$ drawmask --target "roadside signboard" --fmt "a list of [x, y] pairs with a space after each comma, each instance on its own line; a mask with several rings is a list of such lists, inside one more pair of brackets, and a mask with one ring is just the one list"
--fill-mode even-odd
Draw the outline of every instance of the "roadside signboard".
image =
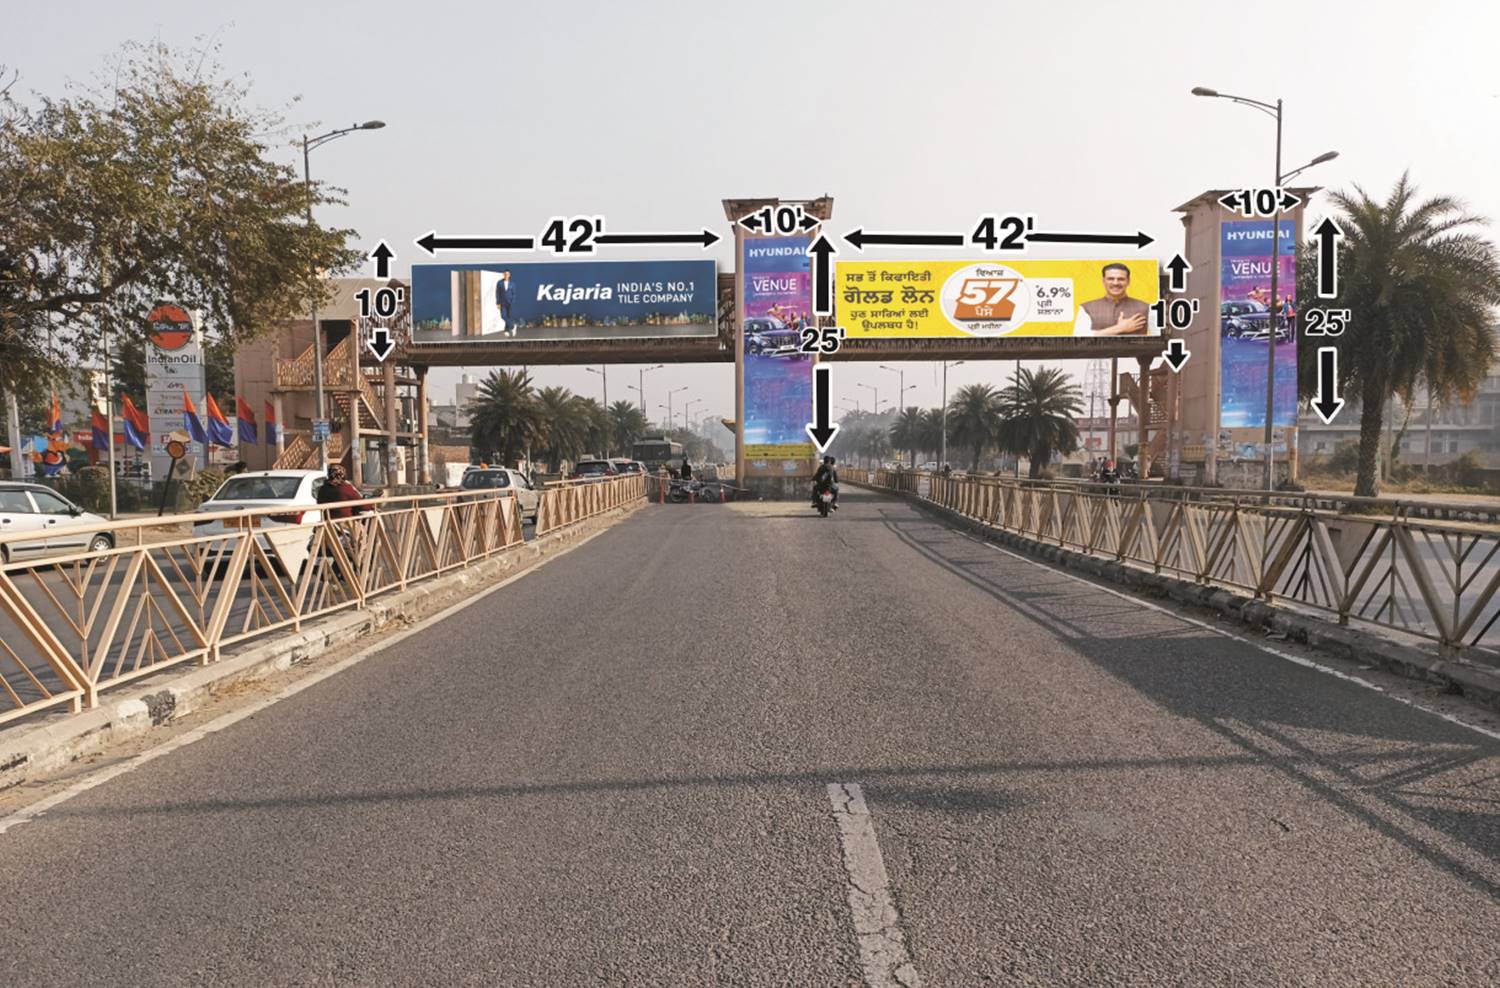
[[[200, 328], [191, 314], [175, 304], [162, 303], [153, 308], [147, 317], [152, 333], [145, 348], [146, 410], [151, 426], [148, 447], [153, 478], [166, 478], [174, 460], [166, 448], [170, 432], [183, 424], [183, 395], [188, 395], [197, 403], [205, 392], [205, 381]], [[200, 463], [204, 447], [199, 443], [186, 443], [182, 455]]]
[[526, 263], [418, 264], [412, 270], [413, 343], [418, 345], [523, 343], [545, 341], [682, 337], [711, 337], [717, 335], [717, 272], [713, 260], [623, 260]]

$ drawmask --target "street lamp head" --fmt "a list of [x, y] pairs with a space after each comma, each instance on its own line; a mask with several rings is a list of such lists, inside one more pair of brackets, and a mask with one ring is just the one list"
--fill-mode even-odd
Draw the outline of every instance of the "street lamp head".
[[1206, 87], [1194, 86], [1191, 91], [1192, 95], [1203, 97], [1216, 97], [1220, 95], [1216, 90]]
[[386, 126], [385, 122], [380, 120], [370, 120], [363, 123], [359, 124], [357, 129], [366, 130], [372, 130], [381, 129]]
[[1334, 151], [1328, 151], [1314, 158], [1309, 164], [1309, 166], [1323, 163], [1338, 158], [1340, 152]]

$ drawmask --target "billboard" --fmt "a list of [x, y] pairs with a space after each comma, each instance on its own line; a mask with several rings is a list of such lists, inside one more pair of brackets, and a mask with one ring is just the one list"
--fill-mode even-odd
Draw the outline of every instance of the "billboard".
[[[200, 331], [191, 315], [176, 305], [163, 303], [156, 306], [147, 317], [153, 332], [145, 349], [146, 411], [150, 426], [148, 449], [152, 477], [166, 478], [172, 462], [165, 448], [171, 433], [184, 429], [183, 396], [187, 394], [196, 405], [205, 393], [205, 368], [203, 362]], [[187, 460], [203, 463], [204, 446], [200, 443], [187, 441]]]
[[[810, 266], [807, 251], [812, 239], [806, 236], [748, 238], [743, 241], [741, 269], [743, 273], [742, 326], [744, 409], [742, 440], [746, 461], [810, 459], [815, 453], [804, 428], [812, 417], [812, 356], [800, 351], [801, 329], [813, 323]], [[797, 471], [797, 467], [790, 463], [759, 468], [755, 472]]]
[[1287, 220], [1281, 223], [1277, 299], [1270, 299], [1273, 223], [1269, 220], [1223, 221], [1220, 236], [1220, 375], [1221, 395], [1220, 428], [1265, 428], [1268, 344], [1275, 309], [1275, 370], [1274, 425], [1295, 426], [1297, 417], [1297, 361], [1295, 331], [1296, 224]]
[[674, 337], [711, 337], [717, 334], [717, 278], [714, 260], [669, 261], [624, 260], [526, 263], [420, 264], [412, 268], [413, 343], [417, 344], [492, 343]]
[[1145, 336], [1161, 334], [1149, 314], [1149, 305], [1158, 300], [1158, 266], [1156, 260], [1099, 260], [935, 261], [838, 261], [836, 267], [835, 294], [839, 323], [848, 338], [944, 338]]

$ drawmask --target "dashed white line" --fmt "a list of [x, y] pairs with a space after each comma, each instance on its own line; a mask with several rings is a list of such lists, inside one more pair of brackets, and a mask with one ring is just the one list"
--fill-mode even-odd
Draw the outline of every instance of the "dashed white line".
[[1392, 700], [1493, 739], [1500, 740], [1500, 733], [1426, 706], [1411, 699], [1391, 692], [1378, 684], [1363, 678], [1233, 633], [1207, 622], [1183, 615], [1173, 610], [1071, 573], [1004, 548], [960, 530], [949, 528], [955, 534], [995, 551], [1129, 602], [1236, 641], [1292, 663], [1311, 669], [1381, 694]]
[[870, 814], [859, 785], [850, 783], [832, 783], [827, 789], [840, 834], [848, 886], [848, 899], [865, 982], [869, 988], [918, 988], [920, 982], [900, 926], [900, 917], [891, 895], [889, 881]]

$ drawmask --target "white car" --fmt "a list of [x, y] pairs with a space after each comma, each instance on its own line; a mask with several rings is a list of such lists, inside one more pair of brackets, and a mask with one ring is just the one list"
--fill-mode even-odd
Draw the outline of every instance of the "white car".
[[[268, 470], [237, 474], [227, 479], [214, 494], [195, 509], [195, 513], [215, 513], [244, 510], [263, 511], [276, 508], [286, 508], [285, 512], [260, 516], [257, 520], [258, 527], [273, 527], [279, 525], [313, 524], [321, 520], [317, 497], [318, 491], [326, 481], [326, 473], [313, 470]], [[235, 530], [234, 519], [218, 519], [195, 522], [194, 533], [198, 535], [218, 533]]]
[[535, 522], [539, 506], [540, 495], [526, 476], [519, 471], [503, 467], [481, 467], [468, 469], [460, 482], [460, 490], [511, 490], [515, 493], [523, 520]]
[[35, 533], [36, 537], [0, 543], [0, 564], [34, 557], [84, 551], [101, 552], [113, 548], [114, 538], [110, 532], [91, 530], [91, 526], [105, 527], [110, 523], [103, 517], [87, 512], [45, 485], [17, 482], [0, 482], [0, 538], [25, 533]]

